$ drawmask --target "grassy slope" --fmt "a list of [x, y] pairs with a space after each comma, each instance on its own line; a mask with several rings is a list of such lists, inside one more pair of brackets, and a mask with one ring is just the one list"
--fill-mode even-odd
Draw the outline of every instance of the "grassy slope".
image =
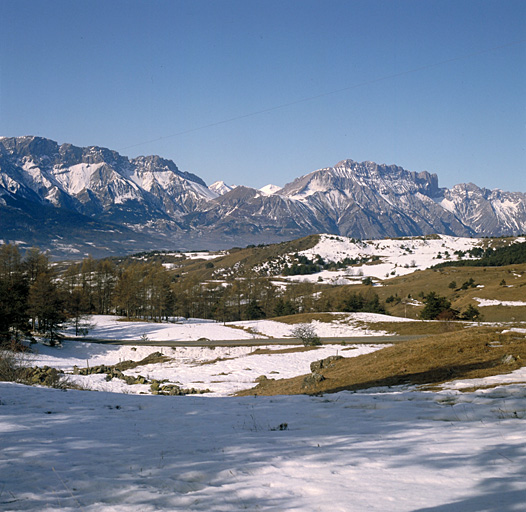
[[[310, 236], [292, 241], [275, 244], [231, 250], [226, 255], [210, 260], [188, 260], [181, 262], [181, 266], [176, 272], [184, 274], [189, 278], [194, 277], [201, 282], [208, 279], [213, 279], [214, 273], [220, 270], [227, 270], [237, 267], [240, 275], [247, 271], [276, 257], [294, 253], [312, 248], [318, 243], [319, 235], [310, 235]], [[211, 262], [214, 267], [209, 267]]]
[[[457, 379], [469, 379], [509, 373], [526, 364], [526, 335], [514, 332], [504, 333], [497, 329], [481, 328], [475, 328], [464, 331], [440, 334], [391, 346], [372, 353], [352, 358], [345, 358], [336, 362], [333, 367], [321, 371], [325, 379], [317, 384], [304, 385], [305, 375], [289, 379], [263, 381], [254, 388], [238, 393], [242, 395], [250, 395], [311, 394], [337, 392], [343, 390], [355, 390], [381, 386], [392, 386], [411, 383], [433, 385]], [[504, 358], [509, 355], [513, 356], [512, 362], [503, 362]]]
[[[382, 302], [391, 295], [397, 294], [400, 298], [405, 298], [410, 294], [413, 298], [421, 300], [420, 293], [427, 294], [432, 291], [448, 298], [452, 303], [452, 307], [459, 310], [464, 310], [470, 303], [478, 307], [478, 303], [474, 298], [498, 299], [504, 301], [526, 301], [526, 264], [501, 267], [451, 267], [421, 271], [402, 277], [398, 277], [384, 281], [382, 287], [374, 287], [374, 291], [378, 294]], [[479, 308], [486, 321], [526, 321], [526, 306], [513, 307], [497, 306]], [[416, 318], [421, 308], [401, 303], [395, 306], [388, 306], [389, 312], [396, 316]], [[469, 288], [465, 290], [458, 289], [469, 279], [473, 279], [476, 285], [482, 285], [483, 288]], [[456, 288], [452, 289], [448, 286], [452, 281], [456, 281]], [[506, 286], [501, 285], [502, 280], [506, 280]], [[359, 291], [361, 287], [357, 287], [355, 291]]]

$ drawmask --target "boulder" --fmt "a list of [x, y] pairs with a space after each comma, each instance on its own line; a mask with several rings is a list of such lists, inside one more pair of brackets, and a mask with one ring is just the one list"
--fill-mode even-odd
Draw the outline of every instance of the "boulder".
[[312, 362], [310, 366], [311, 373], [312, 372], [319, 372], [320, 370], [332, 367], [336, 361], [337, 361], [344, 358], [343, 357], [338, 355], [334, 355], [336, 356], [330, 356], [324, 359]]

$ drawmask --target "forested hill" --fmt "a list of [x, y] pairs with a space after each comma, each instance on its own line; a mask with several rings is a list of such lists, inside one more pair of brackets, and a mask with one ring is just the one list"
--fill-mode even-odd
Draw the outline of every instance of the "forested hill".
[[488, 248], [485, 250], [480, 249], [481, 253], [481, 257], [478, 259], [451, 261], [445, 262], [435, 266], [435, 268], [439, 268], [451, 266], [504, 266], [508, 265], [526, 263], [526, 242], [509, 245], [510, 246], [495, 248]]

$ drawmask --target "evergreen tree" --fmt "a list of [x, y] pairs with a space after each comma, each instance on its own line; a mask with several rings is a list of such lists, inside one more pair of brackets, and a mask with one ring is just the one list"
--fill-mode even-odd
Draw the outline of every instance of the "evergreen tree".
[[245, 315], [248, 320], [255, 320], [263, 318], [266, 316], [263, 310], [258, 304], [255, 300], [251, 300], [249, 304], [247, 306], [245, 311]]
[[29, 289], [27, 278], [23, 271], [23, 267], [20, 254], [17, 246], [7, 244], [0, 246], [0, 345], [5, 345], [18, 342], [20, 335], [29, 333], [29, 328], [27, 308], [27, 301]]
[[37, 331], [49, 339], [50, 344], [53, 345], [58, 341], [58, 330], [62, 322], [66, 321], [65, 304], [63, 295], [56, 285], [54, 281], [52, 272], [39, 273], [29, 290], [29, 295], [28, 299], [29, 313], [33, 320]]
[[462, 313], [461, 318], [465, 320], [472, 321], [477, 321], [481, 319], [481, 315], [479, 309], [471, 304], [469, 304], [465, 311]]
[[451, 309], [451, 302], [446, 297], [440, 296], [435, 292], [433, 291], [426, 295], [423, 300], [425, 305], [424, 309], [420, 313], [420, 318], [427, 320], [433, 320], [442, 316], [442, 319], [454, 319], [458, 315], [456, 311]]

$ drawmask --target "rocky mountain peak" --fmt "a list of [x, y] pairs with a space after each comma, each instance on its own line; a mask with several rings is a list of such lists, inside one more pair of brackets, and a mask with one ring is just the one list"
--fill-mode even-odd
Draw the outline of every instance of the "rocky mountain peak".
[[[232, 187], [219, 180], [208, 188], [202, 179], [192, 173], [180, 171], [173, 161], [154, 155], [129, 159], [112, 150], [95, 146], [85, 147], [57, 143], [41, 137], [0, 138], [0, 239], [25, 241], [46, 248], [62, 247], [69, 238], [79, 241], [86, 235], [93, 245], [106, 228], [111, 240], [118, 227], [127, 246], [142, 250], [150, 243], [159, 248], [188, 247], [228, 248], [237, 245], [282, 241], [316, 233], [328, 233], [361, 238], [376, 238], [437, 233], [459, 236], [487, 236], [518, 235], [526, 232], [526, 194], [483, 189], [472, 183], [456, 185], [450, 189], [439, 188], [437, 175], [427, 172], [411, 172], [399, 166], [356, 161], [349, 159], [338, 162], [335, 166], [317, 170], [296, 179], [282, 188], [269, 185], [259, 190], [242, 186]], [[61, 227], [72, 228], [72, 221], [83, 229], [73, 237]]]
[[216, 181], [208, 187], [211, 190], [220, 196], [225, 194], [229, 192], [235, 188], [228, 185], [223, 181]]

